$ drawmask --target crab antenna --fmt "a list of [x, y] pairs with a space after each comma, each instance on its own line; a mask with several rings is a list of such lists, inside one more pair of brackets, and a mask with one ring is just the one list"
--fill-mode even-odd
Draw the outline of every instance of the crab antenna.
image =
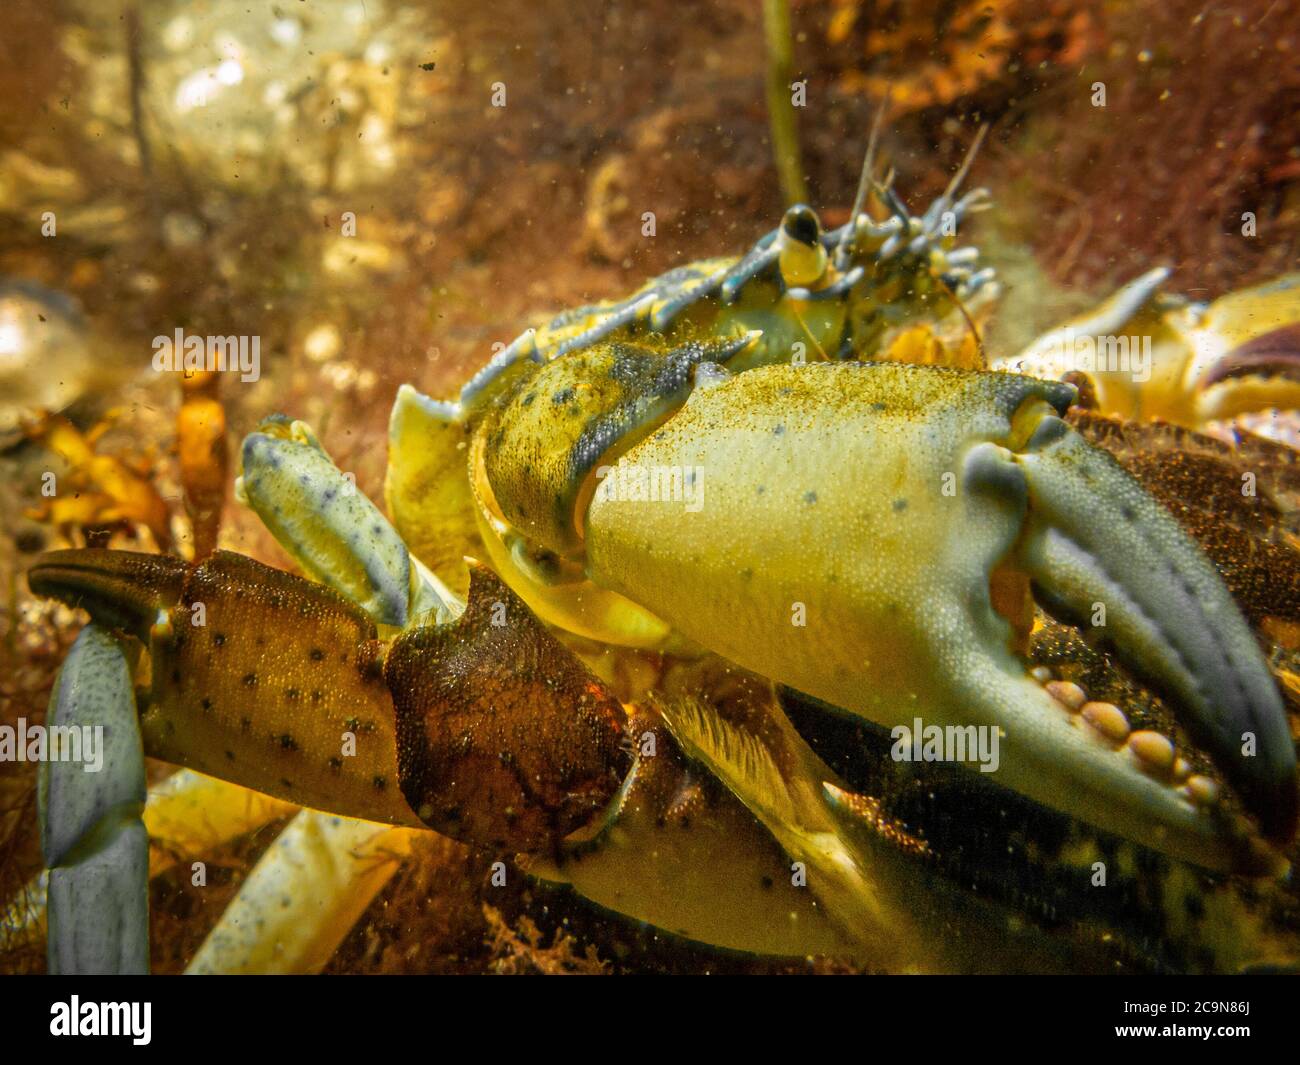
[[874, 183], [875, 190], [882, 200], [901, 220], [906, 228], [910, 220], [910, 216], [905, 205], [894, 191], [893, 186], [896, 176], [896, 171], [891, 167], [887, 173], [883, 182]]
[[875, 154], [883, 117], [890, 103], [891, 93], [887, 91], [885, 96], [877, 110], [873, 120], [860, 177], [850, 215], [850, 219], [835, 254], [836, 266], [842, 269], [846, 262], [857, 235], [857, 221], [864, 208], [869, 189], [875, 184], [873, 176]]
[[946, 202], [951, 200], [966, 177], [980, 149], [989, 129], [989, 125], [985, 122], [980, 127], [974, 140], [957, 172], [950, 182], [942, 198]]

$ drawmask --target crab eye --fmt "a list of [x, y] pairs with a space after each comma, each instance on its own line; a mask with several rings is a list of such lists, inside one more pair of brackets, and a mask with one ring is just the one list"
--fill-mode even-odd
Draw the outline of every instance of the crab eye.
[[807, 205], [799, 204], [789, 208], [782, 219], [781, 228], [785, 236], [802, 244], [811, 246], [816, 243], [821, 233], [820, 222], [815, 212]]
[[780, 229], [781, 249], [779, 263], [780, 272], [788, 287], [802, 287], [814, 284], [824, 276], [827, 263], [826, 251], [821, 243], [821, 226], [816, 213], [806, 205], [795, 205], [788, 209], [783, 218]]

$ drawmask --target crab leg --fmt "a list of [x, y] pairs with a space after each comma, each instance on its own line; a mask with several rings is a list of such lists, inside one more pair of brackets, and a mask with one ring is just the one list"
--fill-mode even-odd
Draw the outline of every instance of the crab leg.
[[426, 617], [440, 623], [460, 614], [464, 604], [437, 577], [413, 559], [405, 543], [370, 499], [339, 471], [305, 423], [270, 420], [246, 437], [242, 451], [242, 472], [236, 483], [236, 496], [256, 511], [266, 526], [307, 572], [362, 609], [376, 624], [399, 628]]
[[1205, 420], [1231, 418], [1243, 413], [1300, 409], [1300, 274], [1292, 273], [1257, 286], [1227, 294], [1200, 312], [1186, 335], [1191, 352], [1184, 378], [1195, 391], [1199, 418]]
[[1131, 419], [1167, 421], [1202, 430], [1208, 422], [1271, 411], [1300, 410], [1300, 275], [1291, 274], [1225, 295], [1209, 304], [1190, 303], [1160, 291], [1171, 271], [1157, 267], [1127, 284], [1095, 309], [1041, 336], [1018, 354], [1000, 360], [997, 367], [1057, 379], [1068, 373], [1087, 377], [1099, 410]]
[[1251, 861], [1228, 824], [1175, 787], [1158, 740], [1108, 727], [1107, 713], [1081, 715], [1050, 696], [1030, 674], [1020, 652], [1032, 621], [1031, 581], [1055, 601], [1107, 605], [1107, 634], [1167, 690], [1270, 838], [1286, 841], [1295, 829], [1294, 753], [1279, 696], [1247, 626], [1200, 550], [1118, 465], [1092, 452], [1056, 423], [1074, 390], [1029, 378], [905, 367], [903, 364], [760, 368], [695, 391], [677, 414], [619, 459], [619, 466], [701, 470], [707, 483], [704, 507], [597, 493], [585, 516], [588, 569], [594, 582], [627, 596], [731, 660], [885, 726], [911, 725], [918, 716], [935, 725], [1001, 730], [1000, 780], [1037, 801], [1202, 865], [1232, 868]]
[[[47, 722], [50, 738], [62, 736], [60, 753], [50, 749], [38, 772], [41, 844], [48, 875], [48, 961], [51, 974], [135, 974], [148, 972], [148, 838], [140, 818], [145, 798], [144, 764], [126, 655], [117, 640], [93, 624], [82, 631], [65, 661], [52, 695]], [[79, 738], [80, 760], [68, 760], [68, 744]]]
[[778, 841], [784, 853], [807, 868], [808, 885], [826, 916], [848, 937], [858, 964], [893, 972], [987, 972], [991, 958], [1011, 952], [1030, 970], [1060, 971], [1070, 957], [1077, 966], [1098, 948], [1097, 937], [1068, 920], [1049, 934], [1001, 902], [969, 892], [940, 873], [927, 843], [889, 816], [877, 798], [846, 791], [781, 713], [769, 686], [766, 698], [754, 698], [760, 689], [719, 700], [688, 694], [656, 701], [673, 735], [692, 758], [706, 764]]
[[[569, 831], [608, 796], [579, 794], [581, 741], [571, 728], [558, 738], [566, 788], [555, 809], [524, 807], [512, 798], [447, 822], [446, 805], [458, 784], [446, 780], [446, 761], [462, 766], [467, 791], [494, 786], [470, 771], [465, 754], [441, 760], [422, 745], [427, 718], [421, 696], [438, 675], [428, 651], [410, 646], [393, 656], [400, 701], [396, 711], [383, 678], [384, 649], [371, 618], [326, 590], [223, 552], [196, 569], [172, 559], [107, 552], [70, 552], [48, 556], [29, 576], [34, 590], [73, 599], [146, 643], [152, 680], [145, 720], [149, 752], [171, 760], [201, 765], [265, 791], [390, 822], [424, 826], [398, 789], [409, 794], [452, 834], [501, 832], [502, 807], [509, 816], [504, 832], [537, 831], [549, 847]], [[191, 972], [318, 970], [407, 852], [411, 830], [303, 810], [260, 863], [191, 965]], [[246, 443], [243, 494], [259, 506], [293, 554], [365, 606], [382, 623], [435, 621], [466, 608], [418, 564], [376, 509], [345, 480], [303, 425], [285, 432], [253, 434]], [[559, 682], [582, 670], [575, 662], [566, 672], [563, 661], [540, 679], [579, 723], [590, 694]], [[517, 617], [527, 612], [505, 589], [471, 600], [473, 624], [502, 598], [511, 599]], [[297, 617], [299, 637], [272, 648], [267, 634], [277, 623]], [[508, 751], [529, 767], [529, 751], [488, 741], [484, 753], [503, 766]], [[441, 638], [436, 624], [411, 630], [412, 641]], [[463, 746], [460, 733], [451, 733], [440, 753]], [[454, 682], [446, 694], [456, 712], [463, 713]], [[293, 665], [310, 642], [306, 671]], [[336, 710], [355, 714], [346, 722], [330, 721]], [[458, 647], [464, 640], [460, 629], [444, 638]], [[275, 693], [264, 690], [263, 678], [275, 677]], [[456, 670], [471, 668], [473, 658], [460, 657]], [[401, 727], [410, 734], [400, 744], [393, 733]], [[529, 773], [535, 789], [547, 781]], [[499, 695], [486, 710], [495, 718]]]
[[[257, 865], [189, 965], [187, 973], [317, 972], [410, 851], [411, 831], [302, 809]], [[294, 808], [268, 796], [187, 770], [180, 770], [151, 790], [142, 820], [151, 840], [149, 877], [165, 872], [176, 860], [199, 854], [261, 826]], [[44, 930], [47, 873], [34, 880], [8, 907], [6, 949]], [[79, 951], [78, 968], [103, 968]], [[141, 885], [118, 885], [123, 898]]]
[[[78, 602], [145, 642], [151, 679], [141, 724], [149, 754], [220, 774], [247, 786], [369, 821], [304, 813], [251, 879], [194, 964], [197, 971], [319, 967], [394, 869], [410, 839], [398, 826], [435, 827], [451, 837], [504, 851], [551, 851], [605, 807], [628, 771], [620, 707], [575, 657], [541, 629], [518, 598], [485, 570], [474, 570], [467, 609], [455, 623], [415, 627], [386, 649], [366, 616], [324, 588], [220, 551], [198, 568], [171, 559], [114, 552], [76, 551], [50, 554], [30, 572], [33, 590]], [[177, 633], [201, 602], [205, 605], [210, 633]], [[273, 647], [266, 633], [288, 622], [299, 625], [300, 637]], [[274, 964], [264, 951], [280, 943]], [[288, 921], [268, 942], [264, 934]]]
[[[149, 878], [157, 877], [176, 863], [209, 851], [293, 811], [293, 806], [260, 793], [183, 768], [149, 789], [142, 819], [150, 840]], [[33, 878], [6, 905], [0, 923], [0, 942], [7, 951], [45, 934], [48, 871]]]
[[186, 974], [316, 973], [329, 961], [339, 943], [410, 852], [411, 830], [302, 809], [262, 857], [188, 966]]

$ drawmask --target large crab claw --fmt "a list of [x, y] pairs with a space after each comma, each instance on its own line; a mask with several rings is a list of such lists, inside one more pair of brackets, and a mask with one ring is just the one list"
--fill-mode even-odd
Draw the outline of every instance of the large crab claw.
[[[146, 654], [137, 678], [144, 753], [299, 804], [352, 817], [398, 825], [431, 827], [463, 841], [500, 850], [549, 852], [599, 813], [621, 786], [631, 760], [623, 745], [624, 709], [578, 659], [546, 632], [518, 598], [484, 567], [472, 566], [468, 600], [459, 616], [442, 624], [414, 624], [387, 641], [363, 609], [327, 588], [233, 553], [218, 551], [198, 567], [167, 556], [86, 549], [49, 552], [28, 573], [32, 590], [85, 608], [98, 623], [139, 640]], [[287, 443], [276, 456], [290, 478], [300, 457]], [[310, 529], [316, 542], [325, 542], [329, 513]]]
[[98, 623], [137, 638], [147, 653], [138, 677], [141, 733], [146, 754], [304, 805], [394, 824], [419, 824], [397, 789], [394, 714], [383, 675], [384, 647], [371, 620], [361, 610], [320, 586], [229, 552], [217, 551], [199, 567], [169, 556], [89, 549], [50, 552], [28, 571], [31, 590], [85, 608]]
[[[1127, 736], [1127, 722], [1053, 696], [1031, 675], [1021, 654], [1033, 622], [1032, 588], [1046, 604], [1089, 618], [1170, 699], [1270, 838], [1290, 839], [1296, 822], [1295, 755], [1278, 692], [1247, 626], [1210, 563], [1163, 509], [1109, 457], [1089, 447], [1059, 419], [1074, 395], [1071, 387], [1012, 375], [939, 370], [893, 364], [759, 368], [698, 389], [675, 415], [622, 456], [592, 500], [584, 523], [591, 578], [656, 612], [684, 633], [746, 667], [885, 726], [984, 727], [1000, 737], [1000, 782], [1040, 802], [1199, 864], [1227, 869], [1257, 858], [1258, 840], [1244, 846], [1242, 826], [1188, 788], [1166, 740], [1149, 732]], [[699, 484], [690, 502], [621, 489], [665, 469], [689, 470]]]

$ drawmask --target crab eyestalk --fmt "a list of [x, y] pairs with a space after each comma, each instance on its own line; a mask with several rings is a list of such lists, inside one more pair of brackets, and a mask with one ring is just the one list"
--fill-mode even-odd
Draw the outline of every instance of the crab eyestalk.
[[[993, 729], [1001, 739], [999, 781], [1039, 802], [1199, 864], [1227, 868], [1255, 861], [1232, 827], [1159, 766], [1149, 734], [1119, 735], [1106, 712], [1069, 707], [1045, 692], [1019, 653], [1032, 619], [1031, 581], [1057, 602], [1108, 602], [1110, 636], [1169, 693], [1270, 837], [1285, 841], [1295, 829], [1294, 756], [1280, 699], [1252, 635], [1207, 559], [1135, 481], [1056, 422], [1074, 395], [1070, 387], [1014, 376], [879, 364], [764, 368], [695, 392], [677, 414], [620, 459], [620, 465], [703, 470], [707, 505], [692, 514], [679, 502], [596, 496], [585, 518], [588, 570], [595, 581], [648, 607], [692, 638], [746, 667], [886, 726], [925, 724]], [[1256, 758], [1233, 754], [1246, 730], [1253, 731]]]
[[779, 256], [777, 264], [786, 286], [802, 288], [814, 286], [824, 278], [830, 261], [822, 240], [822, 232], [819, 218], [811, 208], [802, 203], [787, 209], [778, 233]]

